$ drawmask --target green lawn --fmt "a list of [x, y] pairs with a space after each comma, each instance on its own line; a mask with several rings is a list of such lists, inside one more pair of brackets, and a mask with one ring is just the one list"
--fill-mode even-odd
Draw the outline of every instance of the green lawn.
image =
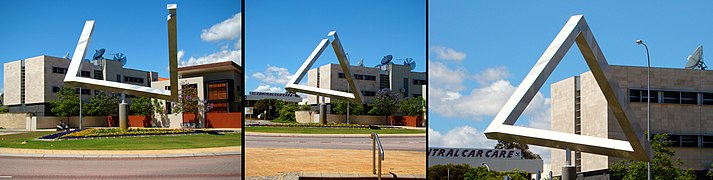
[[390, 129], [385, 129], [375, 130], [363, 128], [323, 128], [301, 127], [247, 127], [244, 129], [248, 132], [254, 132], [277, 133], [290, 133], [313, 134], [369, 134], [372, 132], [376, 132], [380, 134], [410, 134], [427, 133], [423, 130], [405, 129], [396, 128]]
[[[191, 135], [162, 136], [134, 137], [102, 138], [73, 140], [51, 141], [37, 141], [33, 139], [57, 132], [30, 132], [26, 133], [5, 135], [0, 135], [0, 147], [7, 148], [49, 149], [56, 150], [150, 150], [173, 149], [202, 148], [212, 147], [241, 146], [241, 133], [224, 133], [224, 135], [197, 134]], [[21, 144], [23, 140], [28, 140], [28, 144]]]

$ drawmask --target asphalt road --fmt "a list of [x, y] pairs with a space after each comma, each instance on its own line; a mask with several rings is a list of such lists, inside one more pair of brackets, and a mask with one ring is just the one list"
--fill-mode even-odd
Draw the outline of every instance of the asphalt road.
[[[277, 137], [255, 136], [247, 134], [245, 136], [245, 147], [254, 148], [305, 148], [328, 149], [344, 149], [367, 150], [372, 150], [372, 140], [368, 137], [338, 137], [340, 138], [332, 137]], [[421, 151], [426, 151], [426, 137], [381, 137], [382, 146], [386, 150]]]
[[7, 178], [6, 176], [12, 176], [12, 179], [241, 179], [241, 155], [228, 155], [224, 156], [189, 157], [181, 158], [125, 158], [118, 159], [114, 158], [110, 159], [84, 158], [33, 158], [11, 157], [0, 157], [0, 179]]

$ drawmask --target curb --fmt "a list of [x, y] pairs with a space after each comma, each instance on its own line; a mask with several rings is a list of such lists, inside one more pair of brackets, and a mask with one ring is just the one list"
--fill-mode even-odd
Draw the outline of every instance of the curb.
[[[286, 133], [273, 133], [251, 132], [245, 132], [244, 134], [245, 136], [272, 137], [311, 137], [334, 138], [370, 138], [372, 134], [308, 134]], [[412, 134], [379, 134], [379, 137], [398, 138], [403, 138], [426, 137], [426, 133]]]
[[240, 155], [243, 153], [239, 151], [235, 151], [231, 152], [209, 153], [211, 152], [203, 153], [196, 153], [174, 154], [10, 154], [8, 153], [4, 154], [0, 154], [0, 157], [21, 157], [44, 158], [167, 158], [190, 157], [205, 157], [212, 156], [235, 155]]

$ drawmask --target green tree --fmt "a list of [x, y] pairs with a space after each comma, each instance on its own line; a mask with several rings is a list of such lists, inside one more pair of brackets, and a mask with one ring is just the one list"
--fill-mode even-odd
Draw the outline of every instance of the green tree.
[[472, 168], [469, 165], [465, 164], [456, 165], [454, 164], [449, 164], [447, 165], [435, 165], [428, 168], [427, 175], [427, 179], [434, 180], [448, 180], [448, 178], [453, 179], [464, 179], [464, 175], [469, 172]]
[[120, 101], [118, 97], [109, 93], [105, 92], [101, 92], [96, 94], [90, 98], [89, 104], [83, 105], [83, 110], [87, 115], [96, 116], [104, 116], [117, 115]]
[[298, 110], [298, 104], [294, 102], [278, 101], [275, 103], [276, 109], [277, 113], [278, 111], [278, 116], [275, 120], [278, 122], [287, 122], [289, 123], [296, 122], [295, 112]]
[[399, 105], [398, 94], [394, 93], [389, 89], [385, 88], [383, 89], [377, 93], [377, 95], [369, 105], [372, 106], [372, 109], [368, 111], [368, 114], [375, 115], [383, 115], [387, 116], [392, 115], [399, 109]]
[[52, 107], [51, 111], [56, 115], [62, 117], [75, 116], [79, 114], [79, 98], [75, 89], [67, 87], [62, 87], [58, 93], [57, 91], [57, 99], [51, 100], [50, 104]]
[[[276, 110], [276, 106], [275, 105], [278, 100], [274, 99], [263, 99], [256, 101], [253, 107], [255, 108], [255, 113], [259, 114], [264, 112], [266, 111], [270, 111], [268, 117], [272, 117], [272, 114], [275, 114]], [[269, 108], [272, 107], [272, 109]]]
[[364, 110], [364, 109], [363, 105], [354, 103], [354, 102], [342, 100], [338, 100], [340, 101], [337, 101], [335, 106], [334, 109], [335, 114], [344, 115], [346, 114], [347, 110], [347, 104], [349, 104], [349, 111], [350, 115], [362, 115]]
[[[653, 179], [660, 180], [691, 180], [696, 178], [692, 170], [684, 170], [679, 167], [683, 165], [683, 163], [680, 159], [672, 160], [671, 157], [675, 155], [675, 152], [669, 148], [670, 142], [667, 134], [656, 134], [651, 141], [651, 146], [654, 152], [654, 156], [651, 162], [651, 170]], [[625, 180], [630, 180], [647, 179], [647, 162], [642, 161], [622, 160], [610, 168], [614, 175]]]
[[513, 142], [505, 141], [498, 140], [498, 144], [495, 147], [495, 149], [517, 149], [521, 150], [522, 156], [525, 159], [540, 159], [542, 158], [538, 155], [534, 153], [529, 150], [529, 146], [526, 144], [522, 144], [517, 142]]
[[200, 99], [197, 93], [197, 89], [195, 84], [180, 83], [182, 88], [179, 91], [178, 103], [177, 101], [172, 108], [174, 113], [191, 113], [195, 116], [191, 122], [196, 123], [196, 126], [199, 127], [201, 126], [198, 121], [199, 115], [209, 111], [213, 108], [213, 104], [212, 104]]
[[711, 167], [707, 172], [706, 176], [710, 179], [713, 179], [713, 163], [709, 166]]
[[400, 102], [399, 110], [405, 115], [410, 116], [422, 116], [424, 111], [424, 105], [425, 103], [422, 97], [418, 97], [408, 98]]
[[132, 100], [132, 103], [129, 108], [133, 114], [138, 115], [148, 116], [152, 114], [154, 109], [154, 107], [150, 98], [144, 97], [140, 97]]

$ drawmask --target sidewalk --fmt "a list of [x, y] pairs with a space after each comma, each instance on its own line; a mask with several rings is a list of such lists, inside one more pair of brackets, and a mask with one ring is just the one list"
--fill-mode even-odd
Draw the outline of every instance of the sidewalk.
[[4, 156], [11, 157], [42, 157], [49, 158], [47, 157], [56, 158], [157, 158], [180, 157], [220, 156], [221, 155], [242, 155], [241, 146], [231, 146], [229, 147], [201, 148], [191, 149], [156, 150], [57, 150], [35, 149], [5, 148], [0, 148], [0, 157]]
[[[288, 133], [275, 133], [253, 132], [245, 132], [245, 137], [250, 136], [273, 137], [320, 137], [343, 138], [370, 138], [372, 134], [310, 134]], [[426, 137], [426, 132], [422, 133], [414, 134], [379, 134], [379, 137], [386, 137], [395, 138], [402, 137], [400, 138], [419, 137]]]

